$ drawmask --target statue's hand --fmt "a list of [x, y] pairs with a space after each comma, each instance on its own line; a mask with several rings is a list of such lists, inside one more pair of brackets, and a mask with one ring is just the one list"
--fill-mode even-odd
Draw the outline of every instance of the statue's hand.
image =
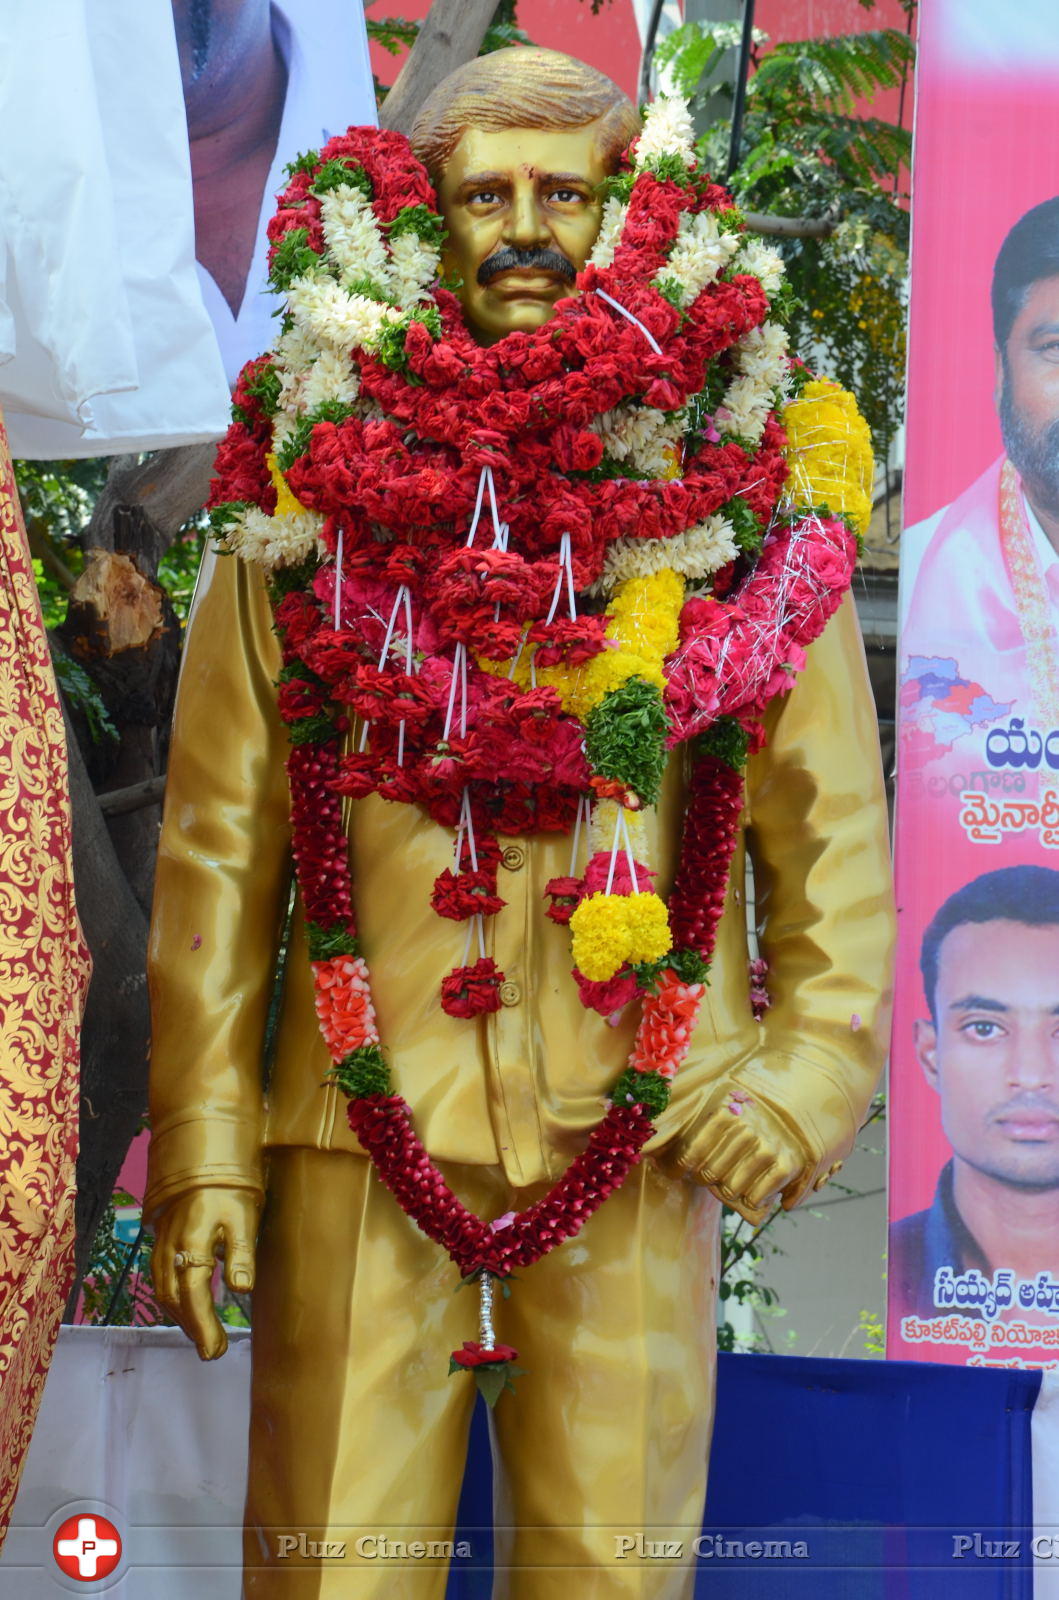
[[152, 1260], [152, 1275], [158, 1300], [195, 1344], [202, 1360], [212, 1360], [224, 1355], [228, 1344], [225, 1328], [216, 1315], [210, 1285], [217, 1257], [224, 1254], [224, 1281], [233, 1292], [247, 1292], [253, 1287], [256, 1234], [261, 1203], [259, 1195], [250, 1190], [221, 1187], [204, 1187], [187, 1192], [171, 1202], [158, 1221]]
[[721, 1103], [709, 1113], [696, 1135], [696, 1149], [699, 1159], [695, 1176], [729, 1206], [755, 1225], [762, 1221], [782, 1194], [784, 1207], [795, 1205], [805, 1189], [806, 1152], [765, 1103], [738, 1089], [725, 1094]]

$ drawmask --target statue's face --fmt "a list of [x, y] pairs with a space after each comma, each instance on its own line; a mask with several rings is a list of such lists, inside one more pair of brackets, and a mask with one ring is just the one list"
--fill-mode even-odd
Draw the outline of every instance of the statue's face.
[[466, 129], [441, 175], [438, 198], [448, 233], [442, 260], [443, 270], [463, 280], [459, 294], [470, 331], [485, 346], [513, 331], [534, 329], [547, 321], [557, 300], [571, 292], [575, 275], [585, 265], [598, 233], [603, 209], [598, 187], [607, 174], [598, 146], [598, 122], [571, 129]]

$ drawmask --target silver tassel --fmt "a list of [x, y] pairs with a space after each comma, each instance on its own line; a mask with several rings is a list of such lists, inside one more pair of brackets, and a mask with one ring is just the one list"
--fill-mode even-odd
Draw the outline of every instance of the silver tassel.
[[479, 1279], [480, 1298], [479, 1317], [479, 1341], [483, 1349], [491, 1351], [495, 1348], [495, 1332], [492, 1321], [493, 1301], [493, 1275], [483, 1270]]

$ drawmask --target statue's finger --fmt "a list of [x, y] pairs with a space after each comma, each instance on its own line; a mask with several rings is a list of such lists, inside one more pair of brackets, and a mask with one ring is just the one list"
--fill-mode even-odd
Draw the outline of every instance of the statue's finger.
[[224, 1267], [224, 1280], [230, 1290], [239, 1293], [247, 1293], [253, 1289], [255, 1272], [255, 1261], [253, 1248], [243, 1238], [237, 1238], [227, 1243]]
[[227, 1348], [227, 1336], [217, 1316], [212, 1297], [213, 1264], [207, 1265], [194, 1264], [183, 1268], [179, 1273], [180, 1297], [180, 1322], [186, 1334], [195, 1344], [202, 1360], [211, 1360], [223, 1355]]
[[171, 1243], [164, 1241], [156, 1241], [151, 1258], [151, 1273], [156, 1297], [161, 1305], [174, 1316], [178, 1307], [178, 1295], [174, 1267], [174, 1249]]
[[756, 1143], [754, 1148], [733, 1165], [726, 1180], [726, 1186], [734, 1195], [752, 1205], [757, 1206], [761, 1204], [782, 1186], [782, 1170], [773, 1152]]
[[704, 1152], [701, 1167], [704, 1172], [708, 1171], [712, 1177], [722, 1179], [735, 1161], [756, 1143], [754, 1132], [723, 1111], [713, 1114], [704, 1126], [701, 1145]]

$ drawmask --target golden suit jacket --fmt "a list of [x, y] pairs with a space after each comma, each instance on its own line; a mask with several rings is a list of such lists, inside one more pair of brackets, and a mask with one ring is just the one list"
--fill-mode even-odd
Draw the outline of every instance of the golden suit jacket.
[[[150, 1098], [152, 1129], [145, 1214], [154, 1218], [179, 1194], [205, 1184], [264, 1190], [264, 1151], [289, 1145], [358, 1152], [339, 1090], [322, 1085], [330, 1060], [316, 1023], [302, 917], [296, 903], [286, 969], [276, 978], [276, 953], [291, 891], [285, 732], [274, 701], [280, 658], [261, 575], [235, 557], [216, 557], [200, 582], [182, 668], [168, 777], [149, 956], [154, 1035]], [[762, 1099], [796, 1137], [805, 1158], [796, 1193], [818, 1183], [850, 1149], [883, 1062], [888, 1033], [893, 916], [887, 821], [874, 710], [854, 608], [849, 598], [815, 644], [792, 692], [769, 708], [767, 747], [749, 761], [744, 838], [737, 852], [706, 998], [693, 1046], [649, 1149], [674, 1173], [698, 1173], [704, 1118], [737, 1086]], [[433, 879], [451, 862], [454, 838], [417, 808], [370, 797], [347, 806], [356, 910], [384, 1047], [422, 1139], [435, 1160], [499, 1165], [516, 1188], [559, 1175], [602, 1114], [602, 1097], [626, 1061], [638, 1018], [633, 1005], [617, 1027], [582, 1006], [571, 978], [570, 933], [545, 917], [544, 883], [570, 870], [570, 839], [552, 835], [503, 839], [498, 890], [508, 904], [486, 923], [487, 948], [507, 977], [501, 1011], [473, 1020], [451, 1019], [439, 1008], [440, 979], [462, 959], [465, 929], [438, 918], [429, 905]], [[760, 1025], [749, 1007], [743, 843], [752, 850], [772, 1005]], [[673, 754], [653, 827], [659, 893], [668, 894], [676, 864], [684, 789], [684, 757]], [[279, 1001], [272, 1061], [263, 1061], [266, 1018]]]

